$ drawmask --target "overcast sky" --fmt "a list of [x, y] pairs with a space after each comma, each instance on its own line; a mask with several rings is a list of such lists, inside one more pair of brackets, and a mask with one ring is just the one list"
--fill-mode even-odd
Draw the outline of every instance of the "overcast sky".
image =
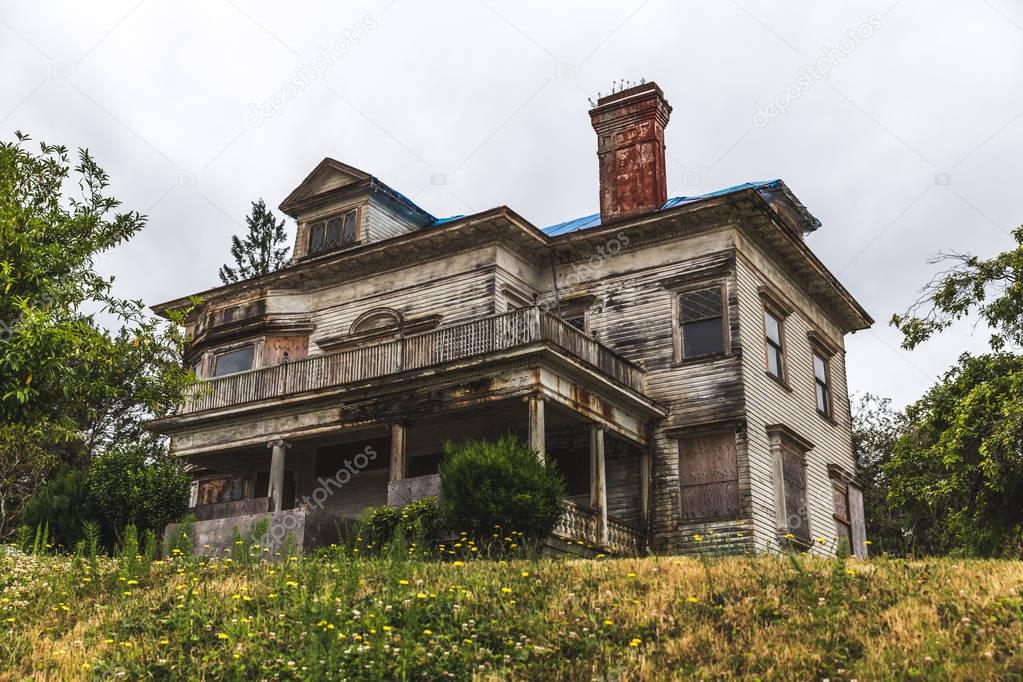
[[88, 147], [111, 176], [116, 197], [150, 217], [146, 231], [102, 260], [102, 270], [118, 277], [118, 293], [155, 303], [218, 285], [216, 273], [254, 198], [275, 207], [325, 155], [373, 173], [438, 217], [507, 205], [541, 227], [598, 210], [595, 140], [587, 115], [588, 101], [619, 79], [657, 81], [674, 109], [667, 133], [669, 195], [693, 195], [753, 180], [782, 177], [824, 225], [808, 243], [878, 321], [873, 329], [847, 338], [850, 388], [890, 396], [899, 404], [913, 400], [966, 349], [982, 349], [987, 338], [963, 326], [911, 353], [902, 352], [887, 319], [910, 303], [935, 269], [926, 259], [942, 249], [992, 254], [1011, 245], [1009, 230], [1023, 221], [1018, 199], [1023, 182], [1023, 5], [1011, 0], [891, 0], [855, 3], [651, 0], [536, 2], [383, 0], [378, 2], [113, 1], [96, 3], [5, 0], [0, 15], [0, 128], [6, 140], [19, 128], [46, 142]]

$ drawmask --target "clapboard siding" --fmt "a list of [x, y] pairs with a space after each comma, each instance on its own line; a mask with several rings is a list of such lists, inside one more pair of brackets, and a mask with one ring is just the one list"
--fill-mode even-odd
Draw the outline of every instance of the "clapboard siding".
[[353, 323], [363, 314], [378, 308], [390, 308], [398, 311], [407, 319], [441, 315], [441, 325], [453, 324], [495, 313], [493, 249], [489, 248], [450, 256], [445, 259], [323, 288], [312, 295], [309, 304], [313, 311], [312, 319], [315, 329], [311, 337], [310, 355], [324, 352], [315, 345], [320, 340], [338, 338], [348, 334]]
[[[812, 330], [826, 335], [835, 346], [842, 348], [842, 338], [835, 326], [757, 247], [743, 243], [737, 263], [736, 277], [739, 291], [742, 341], [746, 352], [743, 363], [754, 517], [757, 546], [777, 549], [774, 468], [767, 430], [767, 425], [782, 424], [815, 445], [806, 457], [807, 501], [811, 536], [815, 539], [824, 537], [826, 545], [816, 543], [814, 551], [824, 553], [832, 550], [836, 530], [833, 518], [833, 501], [827, 465], [832, 462], [850, 471], [854, 470], [844, 352], [838, 352], [830, 360], [834, 406], [834, 423], [818, 414], [816, 408], [811, 344], [808, 335]], [[784, 339], [787, 389], [766, 373], [761, 287], [768, 282], [788, 298], [795, 308], [784, 320]]]
[[417, 226], [403, 219], [374, 200], [370, 200], [364, 207], [362, 218], [363, 233], [367, 242], [375, 242], [401, 235], [416, 229]]
[[[651, 531], [654, 550], [674, 550], [691, 541], [692, 536], [713, 533], [716, 540], [734, 548], [745, 548], [753, 537], [748, 523], [742, 520], [692, 524], [681, 524], [677, 432], [690, 428], [715, 423], [740, 422], [744, 416], [742, 357], [738, 292], [733, 271], [717, 267], [734, 252], [735, 230], [723, 229], [715, 233], [647, 247], [625, 248], [613, 257], [587, 261], [584, 268], [572, 263], [559, 268], [559, 294], [562, 300], [583, 296], [594, 297], [589, 310], [590, 328], [604, 344], [647, 368], [647, 395], [669, 410], [669, 416], [656, 427], [652, 441]], [[677, 293], [671, 282], [694, 272], [707, 272], [708, 282], [725, 284], [728, 304], [729, 354], [716, 359], [675, 363], [673, 309]], [[744, 441], [737, 436], [737, 452], [740, 489], [740, 507], [745, 513], [750, 509], [749, 486], [750, 471]], [[545, 305], [554, 307], [553, 289], [549, 286], [540, 294]]]

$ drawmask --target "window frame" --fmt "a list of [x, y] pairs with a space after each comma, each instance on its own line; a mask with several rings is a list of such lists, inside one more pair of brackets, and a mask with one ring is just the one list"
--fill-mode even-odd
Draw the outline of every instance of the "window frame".
[[[672, 308], [673, 360], [677, 364], [700, 362], [717, 359], [731, 355], [731, 338], [729, 321], [730, 311], [727, 282], [723, 280], [693, 282], [682, 288], [674, 289], [671, 293], [673, 298]], [[721, 304], [721, 350], [692, 356], [685, 356], [685, 335], [682, 318], [682, 298], [687, 295], [713, 289], [718, 290]], [[706, 318], [697, 322], [709, 320], [714, 318]]]
[[[766, 304], [763, 307], [763, 326], [765, 345], [765, 370], [766, 374], [788, 388], [788, 374], [786, 344], [786, 316], [775, 308]], [[769, 316], [777, 323], [779, 342], [775, 343], [770, 337], [767, 321]], [[770, 357], [772, 350], [777, 352], [778, 374], [771, 372]]]
[[[307, 221], [305, 239], [305, 256], [316, 256], [358, 244], [362, 241], [361, 214], [361, 206], [355, 206], [332, 212]], [[337, 228], [337, 244], [332, 246], [328, 243], [329, 226], [334, 220], [338, 221]], [[313, 248], [313, 238], [317, 231], [321, 232], [319, 247]], [[351, 238], [347, 240], [345, 238], [349, 215], [351, 217]]]
[[[834, 399], [831, 363], [832, 356], [818, 348], [812, 348], [811, 357], [811, 367], [814, 391], [813, 393], [815, 408], [819, 416], [830, 421], [834, 421]], [[824, 369], [824, 382], [817, 376], [817, 362], [819, 358]], [[821, 409], [818, 397], [818, 389], [822, 390], [825, 406], [825, 410]]]
[[[217, 378], [235, 375], [256, 369], [256, 343], [248, 343], [234, 347], [221, 349], [213, 354], [213, 366], [210, 378]], [[248, 369], [225, 373], [223, 374], [218, 374], [218, 367], [222, 356], [246, 350], [250, 351], [252, 355], [252, 359]]]
[[[832, 516], [836, 523], [836, 532], [841, 540], [843, 533], [848, 543], [848, 551], [852, 554], [854, 543], [852, 517], [849, 495], [849, 484], [841, 480], [833, 474], [829, 476], [833, 495], [833, 512]], [[838, 508], [835, 504], [836, 495], [841, 496], [844, 500], [846, 516], [842, 517], [838, 512]]]
[[[809, 487], [809, 456], [815, 445], [784, 424], [771, 424], [766, 427], [773, 463], [774, 492], [776, 511], [776, 524], [778, 541], [781, 546], [806, 551], [813, 547], [813, 534], [811, 506], [811, 497]], [[794, 515], [789, 509], [786, 475], [786, 459], [794, 459], [798, 461], [803, 494], [802, 503], [802, 513], [796, 513], [806, 530], [805, 537], [795, 531], [791, 522]]]

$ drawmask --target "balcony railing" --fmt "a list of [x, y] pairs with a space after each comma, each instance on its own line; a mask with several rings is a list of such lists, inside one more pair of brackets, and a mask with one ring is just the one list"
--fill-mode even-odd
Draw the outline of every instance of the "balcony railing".
[[596, 511], [569, 501], [564, 501], [565, 511], [554, 531], [554, 535], [570, 543], [581, 541], [591, 547], [609, 550], [618, 554], [635, 555], [641, 551], [643, 540], [640, 531], [617, 519], [608, 517], [608, 530], [606, 547], [599, 537], [600, 520]]
[[258, 401], [268, 400], [372, 379], [411, 370], [417, 370], [543, 342], [550, 343], [637, 392], [643, 391], [643, 372], [641, 368], [557, 317], [535, 306], [396, 339], [235, 374], [199, 382], [177, 413], [187, 414]]

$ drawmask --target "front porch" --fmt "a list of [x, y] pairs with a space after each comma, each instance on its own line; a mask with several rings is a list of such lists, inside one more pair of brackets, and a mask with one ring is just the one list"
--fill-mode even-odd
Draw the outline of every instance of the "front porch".
[[300, 550], [337, 541], [338, 531], [353, 525], [367, 508], [387, 504], [399, 507], [423, 496], [440, 494], [439, 468], [446, 440], [494, 439], [511, 432], [555, 463], [567, 483], [566, 513], [553, 534], [552, 547], [563, 551], [635, 554], [643, 549], [649, 501], [647, 448], [615, 434], [555, 402], [532, 396], [508, 398], [488, 405], [435, 416], [353, 428], [335, 434], [272, 440], [260, 447], [223, 450], [187, 456], [195, 475], [191, 505], [196, 521], [192, 535], [196, 550], [213, 554], [230, 547], [237, 533], [244, 537], [262, 529], [260, 544], [273, 552], [281, 550], [289, 540]]
[[176, 414], [153, 423], [152, 428], [171, 437], [171, 452], [191, 464], [195, 480], [192, 504], [199, 524], [231, 528], [226, 519], [249, 519], [296, 511], [349, 524], [367, 508], [387, 504], [397, 506], [440, 491], [438, 468], [446, 442], [516, 434], [542, 456], [555, 461], [567, 480], [569, 508], [555, 536], [585, 546], [632, 552], [643, 546], [649, 511], [649, 425], [666, 411], [644, 395], [645, 371], [552, 314], [530, 307], [400, 338], [366, 343], [357, 348], [227, 376], [202, 383]]

